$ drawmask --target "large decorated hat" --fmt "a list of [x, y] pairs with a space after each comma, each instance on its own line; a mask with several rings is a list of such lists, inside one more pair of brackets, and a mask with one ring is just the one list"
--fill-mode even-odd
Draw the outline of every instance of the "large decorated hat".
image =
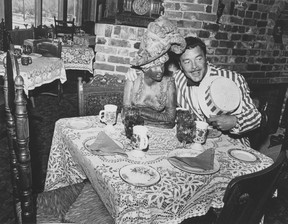
[[224, 77], [218, 76], [211, 76], [204, 79], [200, 84], [198, 90], [198, 99], [199, 105], [202, 111], [208, 119], [212, 115], [233, 114], [241, 112], [242, 108], [241, 104], [242, 98], [240, 90], [234, 81], [230, 79]]
[[132, 59], [131, 65], [136, 66], [143, 66], [154, 61], [159, 61], [156, 64], [162, 63], [168, 60], [169, 57], [166, 54], [169, 49], [175, 53], [179, 54], [183, 52], [186, 46], [186, 43], [184, 37], [178, 33], [177, 28], [172, 22], [163, 16], [161, 16], [153, 22], [149, 23], [147, 30], [144, 34], [142, 38], [139, 50], [137, 54], [133, 60]]

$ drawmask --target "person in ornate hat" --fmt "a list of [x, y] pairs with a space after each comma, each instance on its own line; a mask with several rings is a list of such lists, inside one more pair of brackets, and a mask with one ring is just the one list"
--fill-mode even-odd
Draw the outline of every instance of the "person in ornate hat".
[[124, 118], [132, 111], [136, 111], [139, 117], [143, 119], [145, 125], [159, 126], [166, 128], [173, 128], [175, 124], [176, 108], [176, 92], [174, 79], [165, 69], [165, 64], [169, 59], [168, 50], [178, 54], [182, 53], [186, 46], [185, 40], [177, 31], [177, 27], [170, 21], [162, 16], [149, 24], [147, 30], [142, 38], [139, 50], [135, 58], [131, 63], [132, 67], [136, 69], [137, 77], [134, 81], [126, 80], [124, 92], [122, 118]]

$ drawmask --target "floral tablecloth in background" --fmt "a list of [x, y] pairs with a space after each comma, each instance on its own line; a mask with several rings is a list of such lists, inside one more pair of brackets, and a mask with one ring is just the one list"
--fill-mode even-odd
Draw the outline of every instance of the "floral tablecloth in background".
[[[81, 39], [80, 39], [76, 37], [76, 41], [81, 43], [83, 44], [76, 44], [75, 41], [72, 45], [64, 44], [62, 46], [62, 50], [61, 57], [63, 60], [65, 69], [78, 70], [84, 70], [88, 71], [93, 74], [93, 60], [95, 55], [94, 51], [95, 50], [90, 47], [89, 48], [86, 41], [85, 43], [85, 36], [82, 36]], [[35, 51], [35, 46], [40, 42], [46, 41], [50, 42], [54, 41], [55, 44], [57, 44], [58, 40], [47, 39], [43, 40], [39, 39], [28, 39], [24, 40], [24, 45], [30, 45], [32, 48], [34, 53]]]
[[[222, 199], [227, 185], [234, 177], [258, 171], [270, 166], [273, 162], [270, 158], [250, 148], [244, 148], [239, 142], [224, 135], [217, 138], [210, 139], [204, 144], [205, 149], [214, 148], [216, 157], [220, 165], [220, 170], [212, 174], [204, 175], [191, 174], [180, 170], [171, 165], [167, 159], [169, 153], [182, 145], [175, 136], [175, 129], [164, 129], [152, 127], [148, 127], [149, 143], [149, 149], [144, 159], [135, 159], [119, 155], [111, 156], [98, 156], [91, 153], [86, 146], [87, 141], [93, 142], [100, 131], [106, 131], [106, 126], [99, 122], [98, 116], [87, 116], [61, 119], [56, 122], [49, 159], [45, 187], [46, 191], [83, 181], [88, 177], [92, 185], [99, 195], [117, 224], [140, 223], [154, 224], [162, 223], [169, 224], [178, 223], [187, 218], [206, 214], [210, 207], [219, 208], [223, 206]], [[131, 185], [122, 180], [119, 174], [119, 170], [129, 164], [144, 164], [154, 168], [160, 173], [161, 178], [159, 182], [149, 187], [139, 187]], [[232, 148], [239, 148], [254, 153], [259, 159], [254, 162], [245, 162], [234, 159], [228, 155], [228, 150]], [[119, 120], [113, 132], [108, 135], [123, 145], [126, 152], [132, 151], [130, 141], [124, 136], [124, 126]]]
[[94, 50], [90, 47], [79, 45], [74, 45], [63, 45], [62, 47], [61, 58], [63, 59], [64, 63], [65, 69], [78, 70], [84, 70], [88, 71], [93, 74], [93, 68]]

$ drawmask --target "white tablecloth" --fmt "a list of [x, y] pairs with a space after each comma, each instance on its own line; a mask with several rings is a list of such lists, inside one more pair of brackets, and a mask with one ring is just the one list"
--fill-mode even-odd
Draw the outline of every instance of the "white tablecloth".
[[[32, 60], [32, 64], [25, 66], [21, 64], [21, 59], [18, 59], [20, 74], [23, 77], [24, 81], [24, 90], [27, 96], [29, 90], [32, 90], [44, 84], [50, 83], [57, 79], [60, 79], [61, 83], [63, 83], [67, 80], [66, 73], [64, 66], [64, 61], [59, 58], [39, 57], [35, 57], [31, 56]], [[3, 65], [2, 61], [0, 61], [0, 75], [4, 75], [5, 73], [5, 69]]]

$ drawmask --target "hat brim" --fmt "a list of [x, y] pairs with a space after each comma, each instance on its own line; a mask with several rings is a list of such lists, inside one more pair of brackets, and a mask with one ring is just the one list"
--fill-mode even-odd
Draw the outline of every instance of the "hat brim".
[[[210, 76], [204, 79], [203, 79], [199, 86], [197, 94], [198, 96], [198, 100], [199, 106], [202, 111], [207, 118], [217, 115], [215, 112], [211, 111], [211, 110], [206, 103], [205, 98], [205, 92], [207, 89], [215, 79], [220, 78], [224, 78], [226, 77], [218, 76]], [[239, 101], [239, 104], [237, 108], [231, 113], [228, 114], [232, 115], [239, 114], [242, 110], [242, 95], [240, 92], [239, 97], [240, 97]]]
[[171, 46], [167, 46], [163, 49], [162, 49], [161, 53], [158, 54], [152, 57], [153, 56], [151, 56], [147, 58], [143, 57], [139, 57], [138, 55], [132, 60], [130, 64], [133, 66], [142, 66], [152, 62], [153, 61], [159, 58], [165, 54], [166, 53], [167, 53], [170, 47]]

